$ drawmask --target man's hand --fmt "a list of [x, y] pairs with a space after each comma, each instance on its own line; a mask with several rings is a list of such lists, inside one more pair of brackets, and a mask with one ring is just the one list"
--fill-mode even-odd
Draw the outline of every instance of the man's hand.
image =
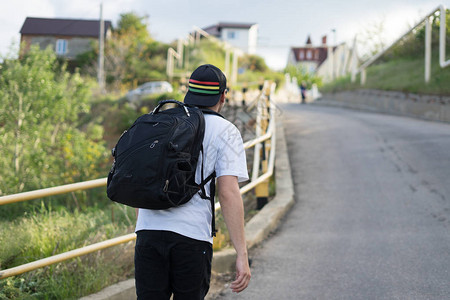
[[237, 257], [236, 262], [236, 279], [231, 284], [231, 288], [233, 292], [238, 293], [244, 290], [248, 285], [250, 281], [251, 275], [247, 255], [242, 255]]

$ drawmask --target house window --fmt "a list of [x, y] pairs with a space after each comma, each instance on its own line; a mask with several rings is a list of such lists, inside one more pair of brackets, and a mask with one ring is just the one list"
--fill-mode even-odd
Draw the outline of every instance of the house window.
[[228, 31], [227, 34], [227, 39], [237, 39], [238, 37], [238, 33], [235, 31]]
[[310, 60], [312, 59], [312, 51], [310, 50], [308, 50], [306, 54], [307, 59]]
[[302, 51], [300, 51], [299, 56], [300, 60], [303, 60], [304, 58], [304, 52]]
[[67, 53], [67, 44], [68, 44], [67, 40], [63, 39], [58, 39], [56, 42], [56, 54], [59, 55], [63, 55]]

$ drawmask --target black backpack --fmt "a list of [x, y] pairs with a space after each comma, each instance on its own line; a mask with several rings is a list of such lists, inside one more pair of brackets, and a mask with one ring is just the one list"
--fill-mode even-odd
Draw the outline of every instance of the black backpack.
[[[179, 206], [187, 202], [198, 192], [203, 199], [210, 200], [213, 214], [213, 236], [215, 233], [214, 201], [215, 191], [215, 171], [205, 178], [203, 172], [203, 163], [201, 167], [201, 183], [197, 184], [194, 179], [200, 152], [203, 156], [202, 144], [205, 130], [205, 123], [203, 113], [221, 115], [210, 110], [201, 109], [173, 100], [165, 100], [160, 102], [151, 113], [140, 116], [129, 129], [124, 132], [115, 146], [112, 150], [114, 161], [107, 182], [107, 196], [113, 201], [134, 207], [159, 210]], [[161, 107], [169, 103], [173, 103], [177, 106], [160, 112]], [[204, 187], [210, 181], [210, 197], [206, 195]]]

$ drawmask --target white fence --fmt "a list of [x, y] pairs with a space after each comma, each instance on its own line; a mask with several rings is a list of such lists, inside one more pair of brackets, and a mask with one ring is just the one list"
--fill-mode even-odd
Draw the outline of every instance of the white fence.
[[353, 82], [355, 79], [355, 75], [359, 73], [361, 74], [361, 84], [364, 85], [366, 81], [366, 68], [369, 66], [384, 54], [390, 49], [397, 43], [414, 30], [419, 27], [425, 22], [425, 72], [424, 76], [425, 82], [429, 82], [430, 78], [431, 68], [431, 29], [430, 18], [438, 12], [440, 12], [440, 23], [439, 46], [439, 59], [440, 67], [444, 68], [450, 65], [450, 60], [445, 61], [446, 51], [446, 8], [442, 5], [433, 10], [422, 19], [413, 27], [396, 40], [394, 42], [362, 64], [357, 71], [353, 74], [352, 78]]

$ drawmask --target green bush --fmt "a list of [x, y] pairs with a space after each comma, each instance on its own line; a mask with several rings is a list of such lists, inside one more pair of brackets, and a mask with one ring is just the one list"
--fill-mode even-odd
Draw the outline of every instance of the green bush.
[[299, 85], [304, 81], [308, 89], [310, 89], [314, 83], [315, 84], [319, 87], [323, 85], [321, 77], [317, 76], [314, 74], [307, 71], [305, 67], [301, 66], [299, 66], [289, 65], [285, 68], [284, 73], [288, 73], [291, 77], [291, 78], [296, 77]]
[[277, 72], [270, 71], [263, 72], [246, 70], [241, 74], [238, 75], [238, 84], [231, 89], [240, 89], [244, 86], [250, 89], [258, 89], [260, 85], [264, 83], [265, 80], [269, 80], [275, 82], [277, 89], [282, 86], [285, 79], [284, 74]]
[[43, 51], [33, 47], [22, 59], [5, 60], [0, 71], [0, 137], [3, 148], [0, 158], [0, 195], [4, 195], [86, 180], [98, 177], [104, 173], [99, 167], [107, 162], [107, 152], [104, 144], [99, 138], [102, 134], [102, 129], [94, 124], [87, 125], [88, 131], [81, 130], [82, 125], [80, 116], [90, 111], [91, 85], [77, 74], [69, 74], [58, 62], [56, 56], [51, 49]]
[[189, 62], [188, 64], [192, 71], [200, 65], [205, 64], [212, 64], [218, 67], [219, 69], [224, 70], [225, 66], [225, 52], [224, 47], [220, 44], [216, 42], [205, 39], [202, 39], [194, 45], [189, 45], [187, 51], [189, 54]]
[[145, 97], [140, 101], [139, 110], [145, 107], [150, 111], [157, 106], [158, 103], [163, 100], [167, 100], [171, 99], [179, 101], [183, 101], [184, 97], [184, 95], [178, 92], [174, 92], [170, 93], [164, 93], [152, 95]]

